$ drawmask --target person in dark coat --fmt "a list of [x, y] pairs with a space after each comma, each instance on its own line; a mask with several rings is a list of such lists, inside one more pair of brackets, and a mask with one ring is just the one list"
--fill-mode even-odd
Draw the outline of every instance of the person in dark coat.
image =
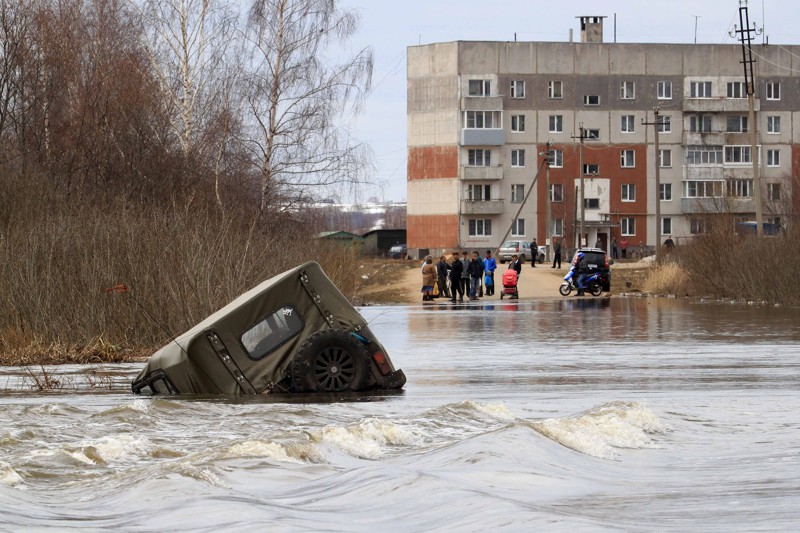
[[531, 265], [534, 269], [536, 266], [536, 264], [538, 260], [538, 244], [536, 238], [534, 238], [530, 245], [532, 258]]
[[516, 271], [518, 276], [518, 278], [522, 271], [522, 266], [516, 254], [513, 254], [510, 262], [509, 263], [508, 269], [512, 269]]
[[463, 302], [463, 298], [464, 294], [461, 282], [463, 268], [463, 264], [460, 259], [458, 252], [453, 252], [453, 260], [450, 268], [449, 277], [451, 284], [451, 293], [452, 295], [451, 302], [455, 303], [457, 293], [459, 296], [458, 301]]
[[553, 264], [552, 268], [561, 268], [561, 241], [558, 237], [554, 237], [554, 251]]
[[450, 299], [450, 292], [448, 288], [447, 282], [449, 266], [444, 255], [442, 255], [439, 260], [437, 264], [437, 273], [439, 289], [440, 295]]
[[480, 260], [478, 252], [474, 251], [472, 254], [472, 258], [468, 266], [468, 271], [470, 279], [470, 292], [469, 294], [470, 300], [477, 300], [478, 296], [478, 292], [484, 272], [483, 262]]

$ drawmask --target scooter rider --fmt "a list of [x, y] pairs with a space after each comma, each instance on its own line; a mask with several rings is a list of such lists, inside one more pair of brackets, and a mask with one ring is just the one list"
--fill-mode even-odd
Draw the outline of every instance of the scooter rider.
[[578, 290], [576, 295], [580, 296], [584, 295], [585, 286], [584, 281], [587, 276], [588, 270], [588, 265], [587, 261], [583, 252], [578, 252], [576, 256], [575, 263], [575, 270], [578, 275], [576, 286]]

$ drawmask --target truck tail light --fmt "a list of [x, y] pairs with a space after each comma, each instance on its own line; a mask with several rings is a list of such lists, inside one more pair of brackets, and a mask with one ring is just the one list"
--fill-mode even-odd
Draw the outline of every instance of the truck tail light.
[[384, 353], [380, 351], [372, 353], [372, 357], [381, 374], [385, 376], [391, 372], [391, 368]]

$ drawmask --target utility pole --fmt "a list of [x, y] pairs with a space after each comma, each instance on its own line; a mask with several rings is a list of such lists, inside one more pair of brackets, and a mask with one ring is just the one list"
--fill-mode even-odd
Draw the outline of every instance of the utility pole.
[[739, 39], [742, 44], [742, 61], [745, 81], [748, 98], [749, 113], [748, 118], [751, 130], [751, 155], [753, 171], [753, 177], [754, 195], [757, 236], [763, 236], [763, 232], [761, 190], [758, 147], [757, 126], [755, 110], [755, 89], [753, 63], [755, 63], [751, 47], [753, 35], [757, 35], [760, 31], [754, 26], [750, 27], [749, 14], [746, 0], [740, 0], [739, 16], [740, 20], [740, 26], [735, 28], [733, 34], [739, 34]]
[[580, 230], [577, 246], [579, 248], [583, 246], [583, 240], [585, 233], [585, 194], [584, 171], [584, 140], [590, 138], [585, 129], [582, 122], [579, 125], [579, 136], [572, 135], [571, 137], [580, 139], [579, 155], [580, 163], [579, 171], [580, 187], [579, 199], [580, 207]]
[[661, 255], [661, 227], [660, 204], [660, 163], [659, 134], [662, 124], [660, 117], [660, 107], [656, 106], [654, 109], [654, 121], [648, 122], [643, 118], [642, 125], [654, 125], [655, 173], [655, 215], [656, 237], [655, 247], [656, 255], [656, 262], [660, 261]]
[[[546, 238], [545, 243], [552, 248], [552, 241], [551, 206], [550, 176], [551, 156], [550, 150], [551, 144], [550, 140], [546, 144], [546, 150], [543, 154], [539, 154], [545, 156], [546, 166]], [[548, 254], [548, 261], [551, 259]]]
[[695, 18], [694, 37], [694, 44], [697, 44], [697, 27], [698, 19], [701, 17], [698, 15], [690, 15]]

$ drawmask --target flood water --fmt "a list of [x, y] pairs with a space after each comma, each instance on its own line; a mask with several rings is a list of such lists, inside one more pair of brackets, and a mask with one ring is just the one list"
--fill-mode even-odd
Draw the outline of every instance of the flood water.
[[49, 393], [33, 392], [22, 368], [0, 368], [0, 530], [232, 531], [784, 531], [800, 529], [800, 310], [660, 299], [572, 299], [552, 301], [363, 308], [362, 313], [409, 381], [401, 395], [359, 395], [334, 402], [272, 397], [247, 400], [229, 398], [159, 399], [133, 397], [127, 386], [142, 365], [112, 365], [87, 374], [87, 368], [65, 367], [53, 371], [65, 388]]

